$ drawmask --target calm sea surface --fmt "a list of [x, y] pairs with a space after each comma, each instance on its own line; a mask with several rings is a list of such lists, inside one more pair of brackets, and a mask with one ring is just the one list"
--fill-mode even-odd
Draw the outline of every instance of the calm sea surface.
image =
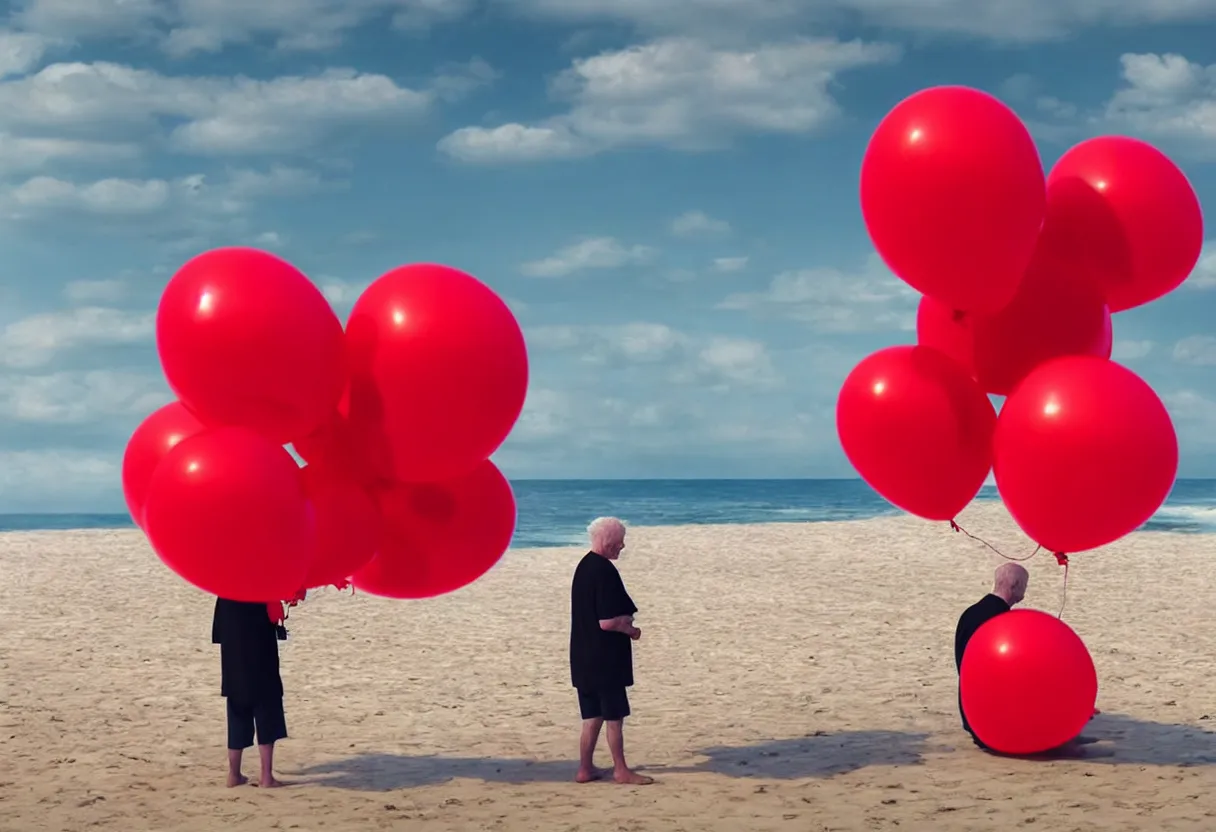
[[[619, 480], [597, 481], [514, 480], [519, 515], [514, 547], [582, 545], [586, 523], [600, 514], [618, 515], [633, 525], [750, 523], [863, 519], [898, 512], [859, 480]], [[1216, 480], [1178, 480], [1165, 506], [1144, 526], [1148, 531], [1216, 532]], [[0, 531], [129, 528], [133, 525], [125, 514], [0, 514]], [[979, 499], [996, 499], [996, 489], [985, 486]]]

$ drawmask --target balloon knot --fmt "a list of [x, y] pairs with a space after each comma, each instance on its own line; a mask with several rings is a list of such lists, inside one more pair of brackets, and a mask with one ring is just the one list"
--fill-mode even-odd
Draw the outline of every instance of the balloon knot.
[[1069, 559], [1067, 554], [1062, 552], [1054, 552], [1053, 555], [1057, 561], [1058, 565], [1065, 567], [1069, 566]]
[[349, 581], [345, 580], [341, 580], [334, 583], [333, 585], [338, 591], [342, 591], [352, 586]]
[[949, 523], [951, 530], [957, 533], [961, 531], [960, 527], [955, 520], [951, 519]]

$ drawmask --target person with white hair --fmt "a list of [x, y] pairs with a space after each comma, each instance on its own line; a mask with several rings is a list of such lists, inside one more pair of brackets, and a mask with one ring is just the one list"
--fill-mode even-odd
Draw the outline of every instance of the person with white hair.
[[614, 563], [625, 547], [626, 528], [622, 521], [614, 517], [599, 517], [587, 527], [591, 550], [580, 560], [573, 577], [571, 591], [570, 661], [572, 682], [576, 690], [582, 719], [579, 766], [575, 781], [584, 783], [602, 779], [604, 775], [595, 767], [593, 759], [601, 729], [606, 727], [607, 740], [613, 763], [612, 779], [619, 784], [644, 785], [654, 782], [652, 778], [634, 772], [628, 765], [624, 754], [623, 721], [631, 713], [626, 689], [633, 685], [632, 642], [641, 638], [641, 630], [632, 624], [637, 610]]
[[[970, 607], [960, 616], [956, 629], [955, 640], [956, 668], [960, 673], [966, 646], [981, 626], [999, 615], [1008, 612], [1024, 599], [1028, 587], [1029, 573], [1021, 564], [1007, 561], [995, 570], [993, 591]], [[971, 735], [973, 741], [978, 747], [987, 749], [985, 745], [975, 734], [968, 722], [963, 708], [960, 689], [959, 698], [959, 708], [964, 730]]]

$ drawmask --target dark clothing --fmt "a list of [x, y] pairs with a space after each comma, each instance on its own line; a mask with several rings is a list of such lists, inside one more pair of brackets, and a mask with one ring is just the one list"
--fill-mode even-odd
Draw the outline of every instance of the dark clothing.
[[602, 630], [600, 621], [637, 613], [637, 608], [628, 594], [618, 571], [612, 561], [591, 551], [579, 562], [573, 577], [571, 591], [571, 618], [570, 659], [572, 683], [575, 688], [591, 691], [609, 690], [628, 687], [634, 684], [632, 664], [632, 642], [627, 634]]
[[242, 750], [253, 746], [256, 731], [257, 744], [262, 745], [271, 745], [288, 737], [282, 698], [264, 701], [256, 705], [243, 705], [230, 698], [227, 703], [228, 750]]
[[622, 687], [595, 690], [577, 689], [581, 717], [585, 720], [594, 719], [602, 719], [606, 721], [620, 721], [631, 714], [626, 688]]
[[[960, 617], [956, 628], [955, 645], [956, 668], [960, 673], [966, 647], [970, 640], [983, 624], [999, 615], [1010, 611], [1010, 606], [1004, 599], [990, 593], [966, 610]], [[960, 688], [959, 699], [959, 709], [963, 727], [980, 747], [985, 747], [971, 729], [963, 709]]]
[[221, 661], [221, 694], [241, 706], [252, 707], [282, 699], [284, 691], [280, 675], [278, 648], [278, 627], [270, 620], [265, 603], [241, 602], [217, 598], [213, 622], [212, 642], [220, 645]]

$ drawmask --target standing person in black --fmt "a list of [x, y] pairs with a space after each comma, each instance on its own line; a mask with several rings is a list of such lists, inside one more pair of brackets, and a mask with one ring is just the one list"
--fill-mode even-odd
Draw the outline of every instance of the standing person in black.
[[226, 697], [229, 771], [227, 783], [229, 787], [244, 785], [248, 780], [241, 772], [243, 751], [253, 745], [256, 731], [261, 767], [259, 785], [265, 789], [284, 785], [273, 776], [274, 743], [287, 737], [283, 699], [284, 691], [279, 668], [278, 641], [287, 637], [280, 621], [272, 620], [270, 611], [274, 604], [243, 602], [217, 598], [213, 621], [212, 642], [221, 646], [221, 695]]
[[[1024, 567], [1017, 563], [1007, 562], [996, 569], [992, 592], [970, 607], [960, 617], [956, 628], [955, 641], [956, 668], [960, 674], [966, 646], [974, 634], [989, 620], [1009, 611], [1023, 600], [1028, 586], [1029, 574]], [[960, 688], [959, 697], [959, 708], [963, 727], [971, 736], [974, 743], [980, 748], [988, 749], [971, 729], [963, 709]]]
[[613, 763], [613, 780], [620, 784], [643, 785], [654, 783], [653, 779], [636, 773], [626, 763], [623, 739], [623, 721], [631, 713], [626, 689], [633, 685], [632, 642], [640, 639], [641, 631], [632, 624], [637, 608], [628, 594], [614, 562], [624, 548], [626, 529], [618, 518], [602, 517], [593, 521], [588, 528], [591, 550], [579, 563], [572, 579], [570, 657], [572, 682], [577, 691], [582, 720], [579, 768], [575, 779], [582, 783], [602, 779], [603, 775], [594, 765], [593, 759], [601, 728], [607, 726], [607, 740]]

